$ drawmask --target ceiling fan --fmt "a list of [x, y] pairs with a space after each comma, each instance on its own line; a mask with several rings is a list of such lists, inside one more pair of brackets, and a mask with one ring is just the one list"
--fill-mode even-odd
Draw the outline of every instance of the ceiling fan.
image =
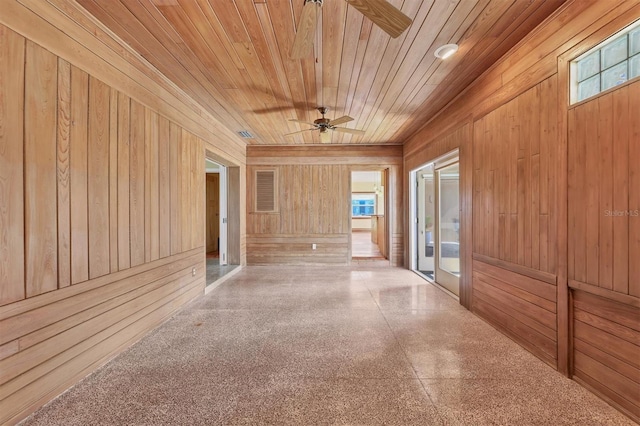
[[[348, 4], [355, 8], [393, 38], [396, 38], [405, 31], [413, 21], [386, 0], [346, 0]], [[290, 59], [299, 59], [308, 56], [313, 50], [313, 41], [314, 41], [318, 10], [322, 6], [323, 0], [304, 0], [304, 4], [298, 26], [295, 38], [290, 53]]]
[[325, 118], [325, 114], [328, 112], [328, 108], [324, 107], [318, 107], [317, 109], [323, 117], [310, 122], [295, 119], [291, 119], [288, 121], [310, 125], [314, 127], [312, 128], [285, 134], [285, 136], [289, 135], [293, 135], [309, 131], [319, 130], [322, 143], [323, 142], [329, 142], [331, 135], [329, 131], [335, 131], [357, 135], [361, 135], [365, 133], [365, 131], [340, 127], [335, 127], [337, 125], [353, 121], [354, 119], [346, 115], [332, 120]]

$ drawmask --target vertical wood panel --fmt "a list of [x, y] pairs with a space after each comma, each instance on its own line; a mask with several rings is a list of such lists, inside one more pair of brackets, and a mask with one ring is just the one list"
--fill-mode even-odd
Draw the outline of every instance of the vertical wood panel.
[[100, 80], [90, 77], [89, 86], [89, 122], [88, 145], [88, 192], [89, 254], [89, 278], [94, 278], [110, 273], [110, 267], [109, 180], [110, 140], [109, 136], [110, 122], [110, 88]]
[[553, 273], [549, 259], [549, 247], [556, 244], [555, 233], [550, 232], [549, 214], [555, 206], [554, 193], [549, 190], [549, 169], [554, 159], [553, 152], [548, 147], [556, 141], [554, 118], [546, 110], [546, 106], [557, 102], [554, 78], [550, 78], [474, 122], [473, 196], [474, 252], [497, 259], [534, 269]]
[[118, 268], [121, 270], [131, 267], [131, 255], [130, 246], [131, 242], [130, 225], [130, 154], [131, 150], [130, 143], [130, 98], [122, 93], [118, 93], [118, 160], [117, 164], [118, 176], [117, 190], [118, 202]]
[[132, 99], [130, 109], [131, 118], [130, 123], [130, 211], [131, 267], [145, 263], [145, 108], [140, 104]]
[[630, 128], [629, 139], [629, 212], [631, 215], [629, 222], [629, 294], [633, 296], [640, 297], [640, 256], [640, 160], [640, 120], [638, 120], [638, 111], [640, 111], [640, 81], [629, 86], [629, 124]]
[[118, 263], [119, 263], [118, 254], [118, 219], [118, 91], [110, 87], [110, 98], [109, 103], [110, 107], [109, 130], [109, 235], [110, 257], [110, 272], [115, 272], [119, 270]]
[[145, 123], [146, 127], [145, 134], [146, 135], [147, 157], [148, 163], [146, 167], [148, 171], [146, 176], [148, 184], [148, 194], [145, 199], [149, 203], [147, 219], [149, 223], [147, 227], [150, 235], [147, 239], [150, 245], [148, 250], [151, 261], [158, 259], [160, 256], [160, 227], [159, 194], [159, 167], [158, 162], [159, 158], [158, 123], [158, 115], [150, 110], [146, 109], [147, 113]]
[[159, 205], [159, 257], [165, 257], [171, 255], [170, 234], [171, 230], [170, 219], [171, 204], [170, 203], [171, 190], [170, 177], [170, 121], [163, 116], [159, 116], [158, 127], [158, 179], [159, 195], [158, 199]]
[[71, 212], [70, 216], [71, 228], [71, 271], [72, 285], [89, 280], [88, 204], [87, 183], [87, 169], [88, 165], [87, 158], [89, 84], [89, 78], [88, 74], [72, 65], [71, 72], [71, 105], [70, 166]]
[[6, 304], [25, 298], [24, 243], [24, 182], [23, 177], [24, 133], [24, 81], [25, 39], [4, 26], [0, 26], [0, 88], [0, 305]]
[[585, 124], [585, 129], [587, 137], [585, 141], [586, 149], [586, 157], [584, 173], [585, 190], [586, 194], [585, 204], [581, 207], [585, 210], [584, 222], [585, 220], [585, 236], [586, 240], [585, 251], [585, 261], [586, 277], [585, 282], [597, 285], [599, 273], [598, 250], [598, 245], [599, 231], [598, 227], [600, 214], [599, 207], [599, 177], [596, 171], [599, 170], [599, 160], [600, 152], [597, 139], [598, 131], [598, 118], [599, 114], [598, 103], [597, 102], [589, 102], [584, 105], [586, 114], [589, 118]]
[[170, 227], [171, 231], [170, 235], [171, 255], [181, 252], [181, 223], [180, 219], [181, 215], [181, 193], [180, 171], [181, 161], [181, 132], [179, 127], [170, 121], [169, 134], [169, 165], [170, 187]]
[[[626, 124], [630, 122], [629, 109], [629, 92], [628, 87], [615, 92], [613, 103], [613, 163], [616, 167], [613, 167], [613, 211], [629, 211], [629, 168], [630, 164], [629, 141], [629, 126]], [[629, 217], [625, 215], [613, 221], [613, 290], [625, 294], [629, 292]]]
[[57, 93], [57, 58], [51, 53], [27, 40], [25, 78], [25, 183], [25, 196], [26, 290], [27, 298], [57, 289], [57, 195], [56, 177], [57, 173], [56, 131]]
[[57, 190], [58, 234], [58, 288], [71, 286], [71, 259], [70, 188], [69, 168], [70, 164], [70, 134], [71, 78], [71, 68], [70, 63], [58, 58], [58, 79], [57, 86], [58, 90], [57, 109]]
[[191, 157], [190, 153], [192, 138], [192, 134], [184, 130], [181, 132], [180, 147], [180, 160], [179, 172], [181, 189], [180, 194], [181, 194], [180, 207], [181, 213], [180, 217], [181, 227], [181, 246], [183, 251], [191, 248], [192, 236], [191, 209], [191, 196], [194, 195], [190, 192], [191, 168]]
[[599, 201], [598, 212], [599, 228], [598, 243], [599, 273], [598, 280], [599, 286], [609, 289], [613, 289], [613, 220], [604, 213], [613, 210], [613, 138], [612, 117], [613, 109], [613, 95], [610, 93], [598, 98], [598, 133], [599, 159], [599, 170], [597, 174], [599, 182]]
[[635, 295], [633, 286], [638, 286], [637, 274], [638, 262], [631, 260], [638, 258], [638, 195], [640, 188], [637, 182], [638, 170], [638, 126], [636, 118], [637, 102], [633, 96], [639, 92], [640, 83], [636, 82], [592, 99], [569, 110], [569, 188], [568, 195], [569, 217], [569, 251], [570, 279], [620, 293]]

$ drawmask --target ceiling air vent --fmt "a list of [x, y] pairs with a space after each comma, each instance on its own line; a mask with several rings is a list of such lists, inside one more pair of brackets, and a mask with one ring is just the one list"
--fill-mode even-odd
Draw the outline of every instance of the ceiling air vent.
[[254, 136], [252, 134], [245, 130], [241, 131], [239, 131], [238, 134], [243, 138], [254, 138]]

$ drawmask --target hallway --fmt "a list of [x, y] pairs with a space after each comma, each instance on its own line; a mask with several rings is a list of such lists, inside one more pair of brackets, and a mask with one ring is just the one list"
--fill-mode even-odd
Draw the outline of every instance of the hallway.
[[567, 424], [596, 425], [633, 424], [630, 420], [576, 383], [565, 378], [458, 304], [455, 300], [411, 272], [399, 268], [303, 267], [253, 267], [246, 267], [210, 293], [193, 302], [145, 338], [25, 421], [29, 425], [144, 424], [367, 424], [475, 425], [494, 424], [525, 425]]

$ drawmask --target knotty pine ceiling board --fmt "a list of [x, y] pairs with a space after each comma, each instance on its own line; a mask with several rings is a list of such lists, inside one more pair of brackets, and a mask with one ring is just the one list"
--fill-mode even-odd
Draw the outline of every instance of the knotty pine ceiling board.
[[[320, 116], [315, 107], [329, 107], [328, 119], [349, 114], [354, 120], [341, 126], [366, 131], [363, 136], [333, 132], [331, 144], [401, 144], [566, 0], [389, 0], [414, 21], [396, 40], [391, 38], [344, 0], [325, 0], [319, 14], [313, 56], [292, 61], [288, 56], [304, 0], [75, 0], [233, 132], [248, 130], [254, 137], [249, 144], [321, 144], [317, 130], [289, 137], [284, 134], [310, 128], [303, 124], [291, 123], [289, 119], [312, 121]], [[436, 48], [446, 43], [459, 43], [460, 51], [445, 62], [432, 56]]]

